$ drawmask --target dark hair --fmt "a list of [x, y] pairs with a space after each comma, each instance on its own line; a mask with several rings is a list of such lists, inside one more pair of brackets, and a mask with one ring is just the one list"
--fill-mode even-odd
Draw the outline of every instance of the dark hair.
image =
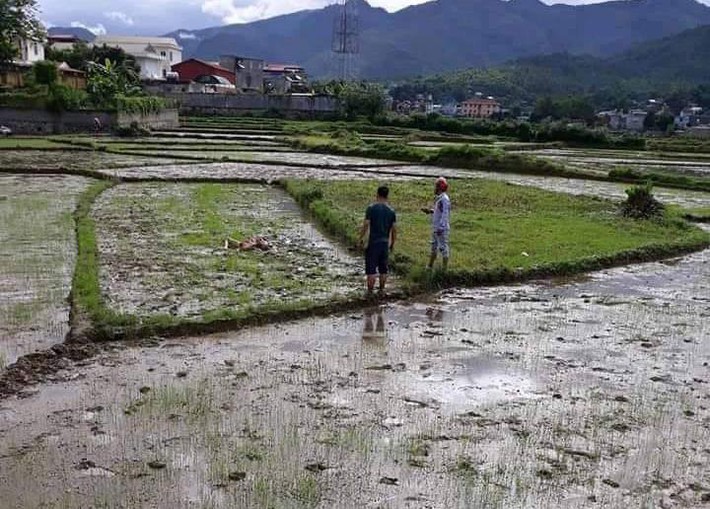
[[386, 186], [380, 186], [377, 191], [377, 196], [382, 198], [387, 199], [389, 195], [389, 188]]

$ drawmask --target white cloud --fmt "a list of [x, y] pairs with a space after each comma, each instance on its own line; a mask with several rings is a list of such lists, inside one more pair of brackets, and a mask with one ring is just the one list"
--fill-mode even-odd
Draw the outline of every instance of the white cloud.
[[281, 0], [277, 2], [272, 0], [204, 0], [202, 3], [202, 12], [219, 18], [225, 23], [244, 23], [292, 12], [299, 10], [319, 8], [324, 6], [331, 2], [327, 0]]
[[71, 27], [79, 28], [83, 28], [90, 31], [95, 35], [106, 35], [107, 31], [104, 25], [100, 23], [92, 27], [78, 21], [72, 21], [70, 24]]
[[[158, 34], [181, 28], [188, 30], [217, 25], [221, 23], [239, 23], [248, 22], [306, 9], [317, 9], [333, 3], [337, 0], [140, 0], [37, 0], [42, 11], [42, 17], [60, 26], [67, 26], [71, 20], [81, 20], [94, 29], [101, 30], [99, 23], [101, 20], [110, 31], [124, 32], [129, 26], [131, 32]], [[429, 0], [369, 0], [373, 6], [384, 8], [389, 11], [395, 11], [411, 5], [424, 3]], [[579, 4], [597, 3], [604, 0], [543, 0], [547, 4], [556, 3]], [[709, 5], [710, 0], [698, 0]]]
[[128, 26], [134, 26], [134, 21], [131, 17], [124, 13], [119, 11], [112, 11], [104, 13], [105, 17], [111, 20], [120, 22]]
[[198, 38], [195, 34], [183, 31], [178, 33], [178, 38], [182, 40], [194, 40]]

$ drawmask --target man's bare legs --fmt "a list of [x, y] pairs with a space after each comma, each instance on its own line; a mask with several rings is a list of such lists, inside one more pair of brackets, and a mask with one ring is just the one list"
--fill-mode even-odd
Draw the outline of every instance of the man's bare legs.
[[[378, 279], [378, 275], [367, 275], [367, 290], [368, 294], [373, 294], [375, 287], [375, 285]], [[385, 291], [388, 275], [386, 274], [379, 274], [379, 292], [382, 293]]]

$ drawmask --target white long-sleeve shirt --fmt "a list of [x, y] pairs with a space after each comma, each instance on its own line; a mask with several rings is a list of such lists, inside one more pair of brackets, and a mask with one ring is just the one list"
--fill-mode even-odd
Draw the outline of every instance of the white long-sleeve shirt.
[[442, 193], [438, 195], [434, 204], [434, 210], [432, 220], [432, 227], [434, 231], [442, 230], [446, 232], [450, 231], [450, 215], [451, 203], [447, 193]]

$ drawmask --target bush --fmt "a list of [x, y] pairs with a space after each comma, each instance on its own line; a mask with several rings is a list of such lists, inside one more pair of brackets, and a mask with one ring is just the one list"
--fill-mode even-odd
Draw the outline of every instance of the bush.
[[665, 206], [655, 199], [652, 193], [652, 186], [649, 182], [648, 184], [633, 187], [626, 190], [628, 198], [622, 205], [622, 216], [638, 219], [651, 219], [662, 216]]
[[120, 137], [136, 138], [138, 137], [147, 136], [150, 134], [149, 130], [134, 121], [128, 126], [121, 126], [116, 129], [116, 135]]
[[120, 112], [146, 115], [154, 113], [158, 113], [169, 107], [168, 101], [162, 98], [153, 96], [133, 96], [117, 95], [116, 100], [117, 108]]
[[56, 83], [58, 79], [58, 71], [55, 62], [43, 60], [35, 63], [33, 67], [34, 80], [37, 84], [44, 85], [52, 85]]
[[88, 94], [82, 90], [76, 90], [60, 84], [52, 84], [49, 89], [47, 108], [51, 111], [76, 111], [87, 107], [89, 103]]

